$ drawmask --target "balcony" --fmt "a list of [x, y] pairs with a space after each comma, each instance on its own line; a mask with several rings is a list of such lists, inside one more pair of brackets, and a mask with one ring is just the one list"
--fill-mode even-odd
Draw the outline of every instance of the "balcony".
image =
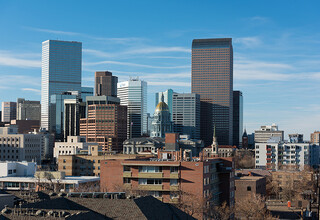
[[130, 171], [125, 171], [127, 172], [123, 172], [123, 177], [132, 177], [132, 172]]
[[179, 185], [173, 186], [174, 185], [170, 186], [170, 191], [179, 191]]
[[138, 188], [139, 190], [154, 191], [159, 191], [163, 190], [163, 185], [161, 184], [151, 184], [149, 185], [139, 185]]
[[179, 173], [170, 173], [170, 179], [179, 179]]
[[159, 173], [138, 173], [138, 178], [163, 178], [163, 173], [161, 172], [157, 172]]
[[178, 203], [179, 202], [179, 198], [172, 198], [171, 200], [170, 198], [170, 203]]
[[267, 161], [271, 161], [273, 159], [271, 158], [266, 158]]

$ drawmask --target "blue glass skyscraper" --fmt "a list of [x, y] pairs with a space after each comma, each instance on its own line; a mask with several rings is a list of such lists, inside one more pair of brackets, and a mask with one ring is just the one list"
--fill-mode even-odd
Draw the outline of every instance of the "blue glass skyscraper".
[[50, 108], [49, 108], [51, 96], [55, 94], [60, 94], [67, 91], [77, 91], [81, 92], [81, 73], [82, 51], [82, 42], [74, 42], [54, 40], [47, 40], [42, 43], [42, 67], [41, 90], [41, 127], [49, 130], [50, 126]]

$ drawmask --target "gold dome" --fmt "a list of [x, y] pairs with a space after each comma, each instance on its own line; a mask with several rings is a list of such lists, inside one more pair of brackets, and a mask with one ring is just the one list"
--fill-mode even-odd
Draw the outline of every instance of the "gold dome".
[[156, 112], [161, 111], [169, 111], [169, 109], [168, 105], [164, 102], [159, 102], [158, 105], [157, 105], [155, 110]]

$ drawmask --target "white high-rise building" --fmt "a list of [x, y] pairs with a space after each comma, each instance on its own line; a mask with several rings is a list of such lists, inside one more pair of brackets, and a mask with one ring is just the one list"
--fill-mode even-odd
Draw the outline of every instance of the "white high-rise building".
[[51, 95], [56, 94], [60, 94], [67, 91], [77, 91], [81, 92], [81, 73], [82, 51], [82, 42], [75, 42], [52, 40], [47, 40], [42, 43], [42, 62], [41, 95], [41, 127], [49, 130], [50, 126], [50, 112], [49, 108]]
[[147, 82], [140, 80], [137, 78], [132, 78], [128, 81], [117, 83], [117, 95], [120, 100], [121, 105], [127, 106], [127, 112], [128, 116], [127, 120], [128, 124], [127, 131], [127, 138], [136, 137], [140, 137], [142, 134], [147, 133]]

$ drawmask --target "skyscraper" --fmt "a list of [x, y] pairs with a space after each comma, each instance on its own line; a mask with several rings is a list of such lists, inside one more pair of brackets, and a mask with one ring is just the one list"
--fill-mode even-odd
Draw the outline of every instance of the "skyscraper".
[[233, 145], [239, 147], [240, 144], [242, 140], [243, 130], [243, 99], [242, 92], [240, 91], [233, 91]]
[[172, 106], [174, 127], [174, 132], [181, 134], [189, 135], [191, 139], [200, 139], [200, 95], [193, 93], [186, 93], [180, 94], [174, 92], [172, 100]]
[[117, 97], [117, 89], [118, 77], [114, 76], [112, 76], [112, 73], [108, 71], [98, 71], [96, 72], [95, 73], [95, 95], [97, 96], [101, 96], [105, 95], [106, 96], [110, 96]]
[[67, 91], [77, 91], [81, 92], [81, 71], [82, 49], [82, 42], [75, 42], [52, 40], [47, 40], [42, 43], [42, 79], [41, 86], [41, 127], [49, 130], [50, 126], [50, 108], [49, 108], [51, 96], [55, 94], [60, 94]]
[[74, 100], [77, 102], [80, 96], [78, 91], [72, 91], [68, 92], [65, 92], [61, 94], [55, 94], [51, 96], [50, 101], [50, 126], [49, 130], [52, 132], [55, 132], [55, 139], [61, 141], [62, 141], [67, 137], [62, 136], [64, 135], [65, 110], [65, 106], [64, 101], [67, 100]]
[[127, 106], [127, 129], [128, 135], [127, 133], [127, 138], [135, 137], [139, 137], [143, 134], [147, 134], [147, 82], [139, 80], [138, 78], [132, 78], [128, 81], [118, 83], [117, 90], [118, 96], [120, 99], [120, 104], [126, 106]]
[[2, 110], [1, 121], [4, 122], [10, 122], [11, 120], [15, 120], [16, 118], [16, 109], [17, 103], [15, 102], [2, 102]]
[[216, 136], [220, 144], [225, 145], [231, 145], [233, 140], [233, 81], [233, 57], [232, 38], [222, 38], [220, 39], [194, 39], [192, 45], [192, 93], [196, 93], [200, 95], [201, 107], [201, 137], [205, 142], [206, 145], [211, 144], [214, 124], [216, 127]]

